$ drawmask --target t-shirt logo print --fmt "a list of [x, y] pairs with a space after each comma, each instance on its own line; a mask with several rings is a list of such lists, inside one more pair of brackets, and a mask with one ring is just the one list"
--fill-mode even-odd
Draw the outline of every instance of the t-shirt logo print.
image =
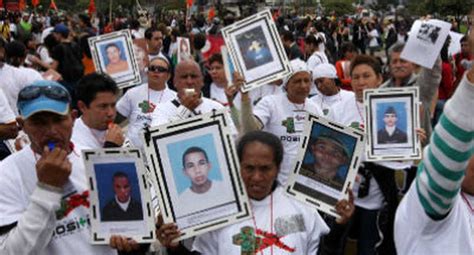
[[293, 117], [288, 117], [288, 118], [282, 121], [282, 126], [286, 127], [286, 132], [289, 133], [295, 133], [296, 131], [295, 126], [295, 122]]
[[145, 100], [137, 105], [141, 109], [142, 113], [149, 113], [153, 112], [156, 106], [156, 105], [146, 100]]
[[280, 240], [283, 236], [280, 237], [275, 234], [264, 231], [257, 228], [256, 231], [252, 227], [248, 226], [244, 226], [239, 233], [233, 236], [233, 244], [241, 246], [241, 255], [255, 255], [260, 252], [271, 246], [276, 246], [288, 252], [293, 253], [295, 249], [288, 246], [281, 241]]
[[85, 191], [81, 194], [75, 194], [68, 197], [67, 196], [61, 199], [61, 206], [56, 212], [56, 216], [57, 220], [60, 220], [68, 216], [68, 214], [81, 205], [87, 208], [89, 208], [90, 204], [89, 199], [89, 191]]

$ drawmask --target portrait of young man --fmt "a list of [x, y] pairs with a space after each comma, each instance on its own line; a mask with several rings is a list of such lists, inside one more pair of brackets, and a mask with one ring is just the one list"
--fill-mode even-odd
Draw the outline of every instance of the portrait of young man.
[[393, 106], [389, 106], [384, 112], [383, 119], [384, 127], [380, 128], [377, 133], [377, 138], [378, 144], [386, 144], [407, 143], [408, 141], [407, 134], [397, 126], [398, 122], [398, 116], [396, 111]]
[[108, 201], [102, 211], [102, 221], [124, 221], [143, 220], [143, 214], [141, 202], [135, 198], [132, 197], [132, 184], [129, 177], [126, 173], [121, 171], [114, 172], [112, 179], [112, 184], [114, 193], [114, 197], [112, 200]]

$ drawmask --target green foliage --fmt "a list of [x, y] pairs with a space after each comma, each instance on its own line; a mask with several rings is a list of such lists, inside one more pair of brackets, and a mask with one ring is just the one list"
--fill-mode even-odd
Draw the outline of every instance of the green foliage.
[[352, 5], [352, 1], [350, 0], [322, 0], [321, 3], [323, 7], [326, 14], [328, 14], [334, 11], [338, 17], [346, 14], [353, 14], [355, 10], [355, 9]]

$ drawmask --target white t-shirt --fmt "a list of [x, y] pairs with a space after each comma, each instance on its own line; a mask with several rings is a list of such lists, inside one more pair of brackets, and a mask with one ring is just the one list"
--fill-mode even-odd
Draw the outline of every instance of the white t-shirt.
[[[301, 255], [316, 254], [319, 247], [320, 237], [328, 233], [329, 229], [317, 211], [311, 209], [305, 205], [284, 195], [283, 188], [279, 187], [272, 194], [260, 201], [250, 200], [252, 211], [254, 216], [254, 220], [250, 219], [198, 236], [193, 245], [194, 250], [206, 255], [229, 254], [261, 254], [265, 255], [274, 254], [282, 254]], [[264, 243], [276, 241], [273, 245], [271, 244], [267, 247], [262, 247], [256, 251], [251, 246], [255, 242], [256, 236], [262, 239]], [[263, 232], [268, 233], [266, 236]]]
[[[210, 86], [210, 99], [211, 99], [220, 103], [225, 106], [227, 106], [228, 102], [227, 97], [225, 93], [225, 87], [220, 87], [213, 82], [212, 82]], [[236, 96], [236, 97], [234, 100], [234, 104], [236, 104], [240, 102], [240, 94], [239, 92]]]
[[379, 45], [377, 38], [379, 37], [379, 33], [378, 33], [377, 29], [372, 29], [369, 33], [368, 35], [373, 38], [370, 39], [369, 46], [370, 47], [378, 47]]
[[32, 69], [22, 68], [17, 68], [7, 64], [4, 64], [0, 69], [0, 87], [4, 92], [6, 97], [9, 101], [10, 107], [16, 115], [18, 114], [17, 103], [18, 95], [21, 89], [27, 86], [32, 84], [35, 80], [43, 80], [42, 76], [37, 72]]
[[[457, 193], [453, 207], [444, 220], [436, 221], [430, 218], [425, 212], [420, 201], [416, 186], [416, 182], [413, 182], [408, 193], [405, 196], [398, 207], [395, 220], [394, 236], [397, 252], [401, 254], [433, 255], [458, 254], [463, 255], [474, 254], [474, 213], [470, 211], [469, 207], [460, 194]], [[464, 194], [472, 206], [474, 204], [474, 197]]]
[[[325, 53], [320, 51], [315, 51], [309, 58], [307, 61], [307, 65], [308, 69], [312, 72], [314, 72], [315, 68], [319, 65], [325, 63], [329, 63], [329, 61]], [[319, 93], [313, 82], [311, 85], [311, 88], [310, 95], [315, 95]]]
[[84, 148], [85, 149], [93, 149], [102, 148], [105, 142], [106, 130], [96, 130], [88, 127], [83, 121], [81, 116], [81, 118], [76, 119], [74, 124], [72, 136], [71, 140], [74, 144]]
[[305, 120], [307, 112], [320, 116], [322, 116], [322, 112], [317, 105], [310, 100], [306, 99], [304, 104], [297, 105], [289, 101], [286, 94], [279, 94], [264, 97], [254, 108], [253, 113], [261, 122], [263, 125], [263, 130], [271, 133], [280, 138], [284, 148], [284, 157], [280, 168], [280, 172], [278, 176], [278, 180], [281, 185], [285, 185], [297, 154], [301, 136], [304, 129]]
[[0, 89], [0, 124], [7, 124], [12, 122], [15, 121], [15, 115], [10, 106], [7, 99], [4, 94], [3, 90]]
[[321, 93], [319, 93], [316, 95], [310, 98], [310, 100], [314, 102], [322, 111], [325, 117], [326, 116], [332, 111], [332, 109], [333, 105], [337, 103], [342, 102], [342, 104], [346, 104], [345, 102], [347, 101], [354, 102], [355, 98], [355, 96], [353, 92], [340, 89], [338, 93], [332, 96], [326, 96]]
[[[78, 147], [67, 156], [72, 165], [72, 171], [69, 177], [69, 182], [65, 185], [62, 198], [51, 195], [36, 186], [38, 182], [35, 165], [40, 156], [36, 154], [36, 156], [28, 145], [22, 150], [12, 155], [0, 163], [0, 195], [0, 225], [5, 226], [23, 219], [23, 224], [28, 224], [24, 238], [33, 242], [22, 247], [14, 247], [16, 254], [24, 254], [30, 245], [43, 245], [35, 243], [40, 239], [47, 244], [44, 250], [35, 250], [34, 254], [54, 255], [71, 254], [116, 254], [116, 252], [107, 246], [94, 246], [90, 244], [90, 232], [89, 203], [90, 199], [85, 171]], [[32, 195], [41, 201], [34, 202], [49, 205], [34, 213], [40, 218], [22, 218], [26, 211], [36, 207], [31, 207], [32, 202]], [[44, 195], [38, 197], [40, 193]], [[43, 211], [47, 209], [52, 211]]]
[[[152, 119], [152, 114], [156, 107], [156, 105], [172, 100], [176, 97], [176, 92], [173, 91], [167, 88], [161, 91], [157, 91], [149, 88], [147, 84], [143, 84], [127, 91], [119, 100], [116, 107], [118, 112], [129, 120], [129, 123], [127, 132], [127, 136], [135, 147], [142, 147], [141, 133], [146, 126], [150, 126]], [[160, 111], [160, 108], [155, 110]]]

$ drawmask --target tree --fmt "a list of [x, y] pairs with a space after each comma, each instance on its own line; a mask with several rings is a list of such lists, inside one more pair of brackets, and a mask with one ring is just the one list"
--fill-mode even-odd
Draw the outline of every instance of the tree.
[[334, 11], [337, 16], [341, 16], [349, 14], [353, 14], [355, 10], [354, 6], [352, 6], [352, 0], [324, 0], [320, 2], [323, 6], [324, 10], [326, 14], [330, 13]]

